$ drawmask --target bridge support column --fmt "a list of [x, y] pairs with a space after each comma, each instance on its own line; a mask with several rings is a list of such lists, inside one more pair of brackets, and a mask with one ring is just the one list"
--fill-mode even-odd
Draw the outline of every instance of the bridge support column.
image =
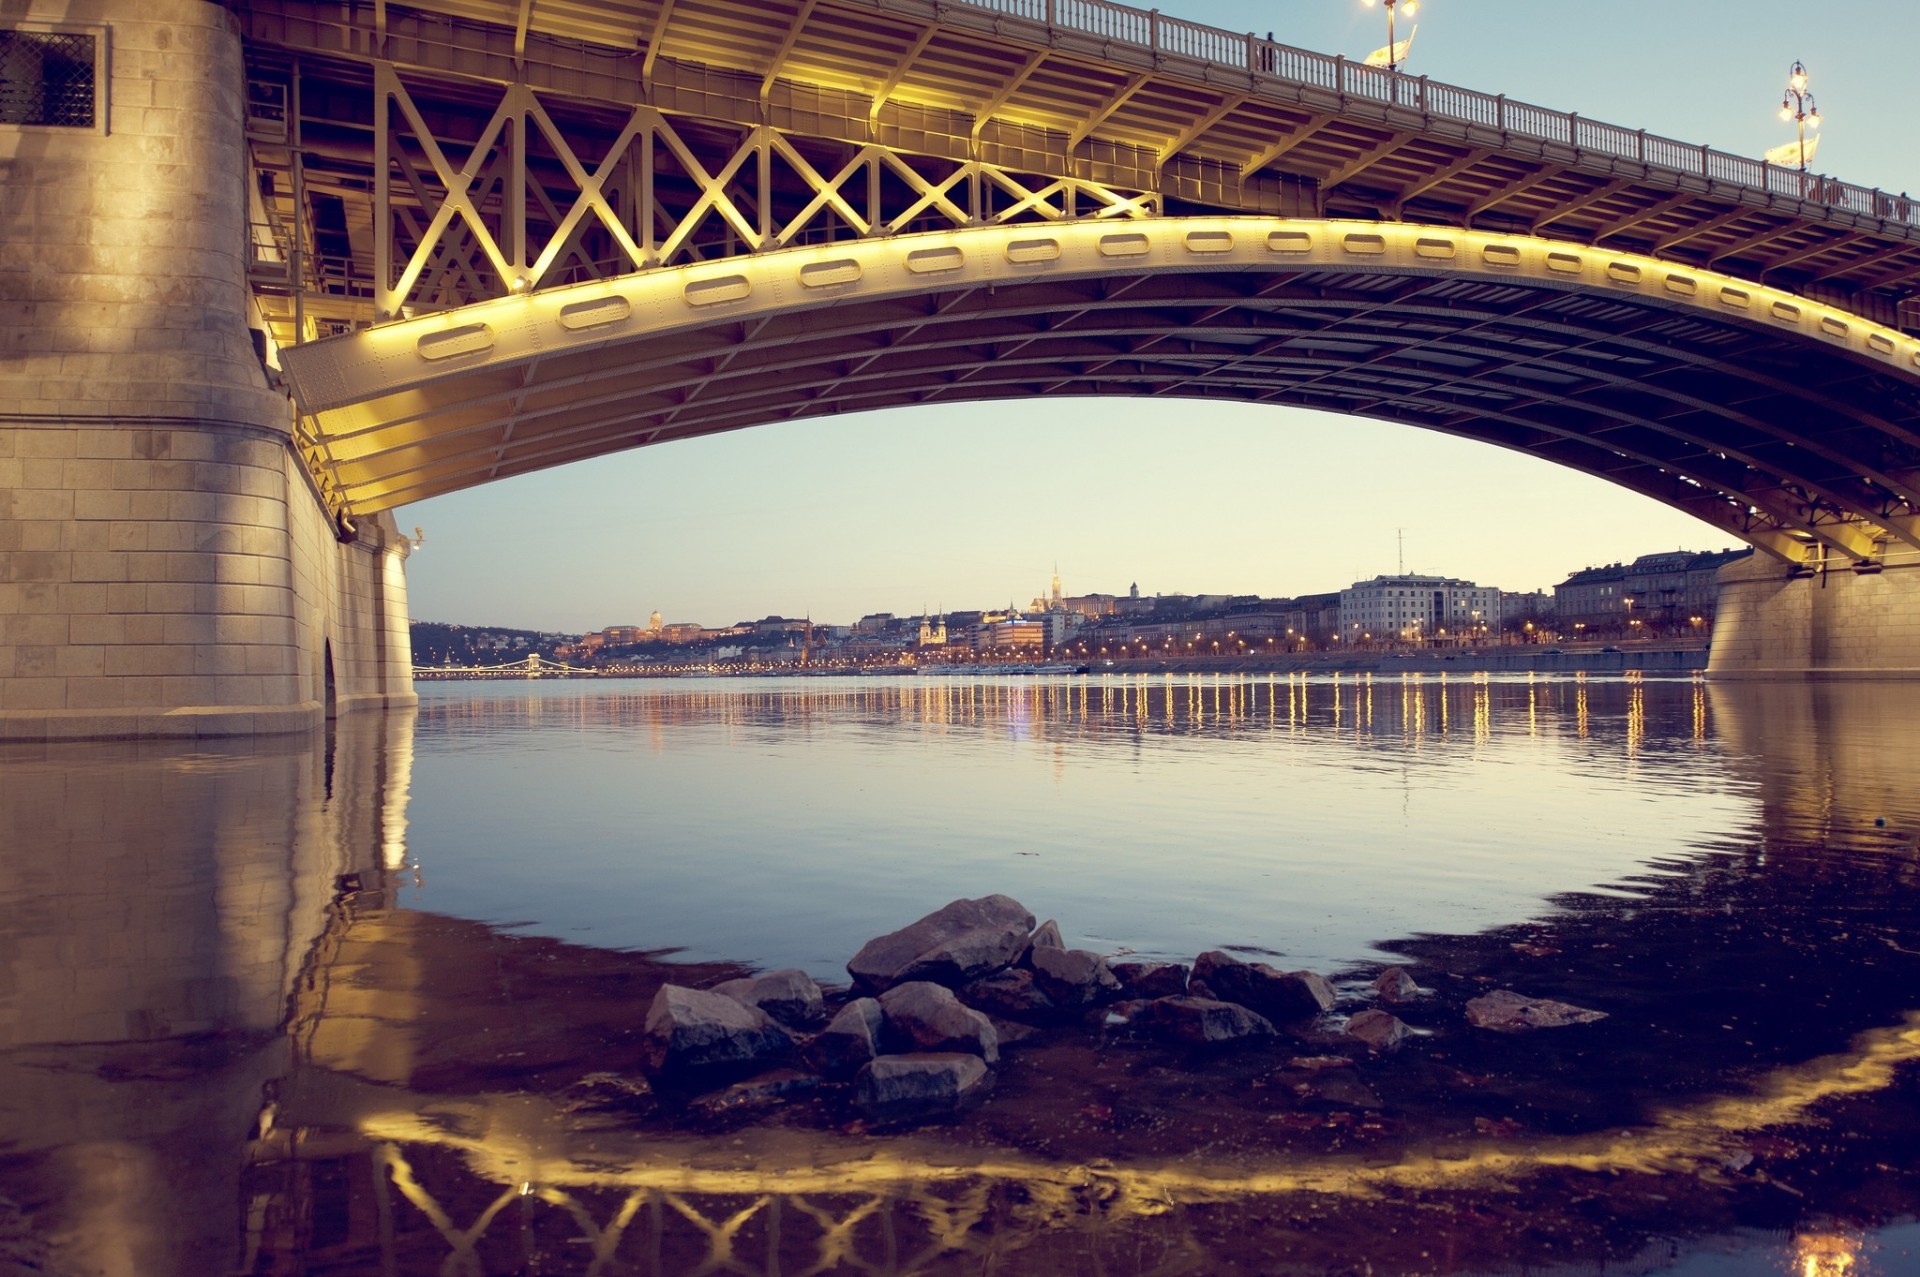
[[1792, 575], [1775, 561], [1758, 554], [1721, 568], [1715, 628], [1708, 672], [1714, 678], [1920, 679], [1920, 557], [1894, 556], [1882, 571], [1860, 574], [1843, 564], [1808, 575]]
[[[0, 739], [232, 735], [310, 728], [332, 710], [412, 701], [402, 540], [388, 518], [362, 520], [358, 542], [343, 546], [291, 442], [291, 405], [270, 382], [250, 323], [245, 73], [232, 17], [207, 0], [30, 0], [0, 13], [0, 26], [75, 37], [58, 49], [63, 77], [90, 52], [101, 83], [91, 120], [22, 124], [0, 114], [0, 614]], [[52, 53], [8, 62], [8, 112], [35, 98], [35, 74], [55, 75]]]

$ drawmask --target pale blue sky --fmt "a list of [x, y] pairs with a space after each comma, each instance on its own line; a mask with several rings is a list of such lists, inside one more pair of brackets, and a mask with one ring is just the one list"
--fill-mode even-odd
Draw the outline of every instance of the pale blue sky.
[[[1516, 589], [1546, 587], [1581, 566], [1674, 547], [1720, 548], [1727, 536], [1662, 506], [1544, 462], [1399, 426], [1285, 409], [1120, 400], [939, 407], [776, 426], [608, 457], [406, 507], [395, 516], [429, 538], [408, 566], [415, 618], [571, 630], [641, 622], [656, 608], [670, 619], [720, 624], [774, 612], [844, 623], [867, 611], [1023, 603], [1043, 588], [1057, 561], [1068, 590], [1290, 594], [1333, 589], [1396, 566], [1396, 529], [1405, 529], [1406, 567]], [[1793, 137], [1776, 114], [1789, 63], [1804, 60], [1827, 127], [1817, 167], [1851, 182], [1920, 191], [1910, 5], [1889, 0], [1837, 0], [1817, 7], [1776, 1], [1620, 0], [1604, 5], [1528, 0], [1424, 0], [1409, 71], [1749, 156]], [[1270, 4], [1166, 0], [1162, 12], [1358, 58], [1385, 42], [1384, 12], [1355, 0], [1299, 0]]]

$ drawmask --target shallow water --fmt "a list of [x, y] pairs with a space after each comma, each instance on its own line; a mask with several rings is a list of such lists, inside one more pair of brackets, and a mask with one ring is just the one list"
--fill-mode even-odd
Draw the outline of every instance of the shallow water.
[[[348, 718], [325, 740], [0, 749], [0, 1271], [168, 1273], [1187, 1272], [1913, 1272], [1920, 1183], [1919, 797], [1910, 781], [1920, 688], [1723, 685], [1647, 679], [1276, 678], [808, 679], [423, 685], [418, 714]], [[1429, 1035], [1401, 1054], [1318, 1078], [1268, 1052], [1198, 1058], [1077, 1028], [1048, 1031], [1010, 1052], [991, 1101], [955, 1126], [866, 1131], [827, 1095], [751, 1116], [699, 1117], [629, 1089], [638, 1019], [658, 982], [707, 984], [747, 968], [798, 966], [833, 981], [859, 943], [953, 898], [997, 891], [1059, 920], [1071, 945], [1179, 960], [1221, 945], [1335, 975], [1348, 1012], [1379, 965], [1408, 961], [1432, 996], [1401, 1014]], [[1602, 1025], [1513, 1039], [1464, 1028], [1459, 1004], [1497, 986], [1608, 1010]], [[1337, 1015], [1292, 1049], [1316, 1054], [1337, 1040]]]

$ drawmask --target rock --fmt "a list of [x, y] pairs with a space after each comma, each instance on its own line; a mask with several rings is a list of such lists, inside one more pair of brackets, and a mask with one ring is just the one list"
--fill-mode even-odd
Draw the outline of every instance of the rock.
[[821, 987], [800, 969], [785, 969], [754, 977], [731, 980], [714, 987], [712, 991], [760, 1009], [776, 1020], [791, 1028], [806, 1028], [820, 1024], [827, 1019]]
[[1049, 919], [1034, 930], [1026, 943], [1018, 960], [1022, 964], [1029, 962], [1033, 951], [1043, 948], [1060, 949], [1066, 948], [1062, 934], [1056, 921]]
[[1042, 1018], [1057, 1010], [1055, 1003], [1039, 988], [1033, 971], [1022, 968], [1009, 968], [962, 987], [959, 991], [960, 1000], [975, 1009], [1016, 1018]]
[[998, 1063], [998, 1035], [986, 1016], [963, 1005], [948, 988], [930, 982], [918, 981], [895, 986], [879, 998], [889, 1036], [897, 1036], [919, 1052], [960, 1052], [980, 1057], [988, 1064]]
[[1314, 1016], [1330, 1008], [1335, 998], [1325, 979], [1310, 971], [1281, 972], [1267, 964], [1245, 962], [1219, 950], [1201, 954], [1194, 964], [1193, 977], [1204, 982], [1215, 998], [1247, 1007], [1275, 1021], [1296, 1020]]
[[788, 1069], [780, 1069], [756, 1076], [728, 1087], [721, 1091], [696, 1098], [690, 1106], [710, 1116], [734, 1111], [772, 1107], [792, 1097], [817, 1089], [821, 1081], [819, 1077]]
[[788, 1033], [757, 1008], [750, 1007], [721, 994], [668, 984], [660, 987], [646, 1017], [643, 1042], [648, 1070], [657, 1074], [718, 1067], [763, 1065], [779, 1061], [790, 1053], [794, 1044]]
[[882, 1056], [863, 1067], [856, 1081], [855, 1103], [868, 1119], [887, 1122], [950, 1115], [979, 1098], [991, 1086], [991, 1075], [984, 1062], [976, 1055], [964, 1053], [918, 1053]]
[[859, 986], [878, 992], [911, 981], [930, 981], [955, 988], [1009, 965], [1026, 945], [1034, 925], [1033, 915], [1016, 901], [1002, 894], [956, 901], [902, 929], [868, 941], [846, 967]]
[[1172, 996], [1181, 996], [1187, 994], [1190, 969], [1187, 964], [1139, 961], [1110, 964], [1110, 968], [1120, 983], [1123, 993], [1130, 998], [1149, 999]]
[[1390, 1013], [1376, 1009], [1369, 1009], [1357, 1013], [1349, 1019], [1346, 1029], [1347, 1034], [1363, 1042], [1374, 1051], [1385, 1053], [1397, 1050], [1411, 1034], [1409, 1027]]
[[1593, 1022], [1607, 1018], [1607, 1013], [1582, 1008], [1561, 1002], [1526, 997], [1510, 990], [1497, 990], [1471, 1000], [1466, 1005], [1467, 1018], [1472, 1025], [1498, 1032], [1514, 1033], [1537, 1029], [1562, 1027]]
[[829, 1076], [844, 1077], [852, 1074], [881, 1054], [885, 1019], [880, 1003], [872, 998], [859, 998], [843, 1006], [823, 1031], [808, 1046], [808, 1057], [816, 1067]]
[[1371, 986], [1380, 1000], [1389, 1003], [1403, 1003], [1417, 998], [1422, 992], [1421, 988], [1403, 967], [1395, 966], [1383, 970]]
[[1157, 999], [1150, 1004], [1136, 1022], [1142, 1021], [1158, 1035], [1173, 1040], [1199, 1045], [1222, 1045], [1235, 1042], [1275, 1036], [1276, 1030], [1267, 1019], [1242, 1005], [1188, 996]]
[[[1202, 980], [1190, 977], [1184, 995], [1209, 1000], [1223, 1000]], [[1166, 996], [1182, 996], [1176, 994]]]
[[1035, 983], [1048, 998], [1063, 1008], [1081, 1008], [1109, 1000], [1120, 992], [1120, 984], [1101, 956], [1090, 951], [1043, 947], [1034, 949], [1030, 955]]

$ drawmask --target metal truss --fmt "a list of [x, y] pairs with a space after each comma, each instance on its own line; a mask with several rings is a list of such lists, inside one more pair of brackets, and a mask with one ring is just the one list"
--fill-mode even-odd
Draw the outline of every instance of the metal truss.
[[752, 126], [737, 143], [716, 147], [651, 106], [634, 107], [603, 153], [581, 155], [534, 91], [523, 83], [506, 86], [477, 140], [468, 145], [437, 137], [394, 64], [375, 66], [374, 318], [379, 321], [567, 283], [801, 245], [958, 227], [1153, 217], [1163, 208], [1158, 193], [1122, 190], [1085, 178], [1027, 174], [977, 160], [947, 160], [874, 143], [856, 147], [837, 166], [817, 167], [785, 133], [768, 125]]

